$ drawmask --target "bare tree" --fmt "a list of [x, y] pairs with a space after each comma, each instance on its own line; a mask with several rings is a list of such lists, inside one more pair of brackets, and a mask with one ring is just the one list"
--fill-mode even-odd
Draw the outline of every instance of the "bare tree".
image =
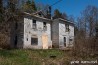
[[98, 43], [97, 45], [98, 41], [97, 42], [98, 38], [96, 39], [95, 35], [96, 37], [97, 35], [97, 25], [96, 25], [98, 22], [98, 8], [94, 6], [87, 6], [87, 8], [81, 13], [81, 17], [79, 17], [77, 21], [78, 23], [78, 27], [77, 25], [78, 29], [78, 32], [75, 38], [75, 49], [77, 53], [84, 57], [90, 56], [91, 55], [95, 53], [97, 48], [98, 48]]
[[84, 23], [84, 26], [82, 27], [85, 27], [85, 32], [86, 30], [88, 34], [89, 33], [90, 38], [91, 37], [95, 35], [95, 24], [97, 23], [98, 19], [98, 8], [94, 6], [88, 6], [82, 13], [82, 19], [83, 17], [82, 21], [83, 19], [82, 23]]

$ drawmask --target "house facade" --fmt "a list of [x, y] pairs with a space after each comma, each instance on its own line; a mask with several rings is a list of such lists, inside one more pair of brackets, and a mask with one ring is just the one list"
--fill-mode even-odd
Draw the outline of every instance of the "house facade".
[[53, 19], [52, 26], [52, 43], [54, 47], [64, 48], [65, 47], [72, 47], [73, 46], [74, 38], [74, 24], [68, 21], [69, 20], [66, 20], [59, 18], [54, 20]]
[[12, 32], [14, 32], [11, 36], [11, 47], [13, 48], [17, 47], [15, 48], [25, 48], [40, 49], [47, 49], [55, 47], [58, 48], [70, 47], [73, 46], [74, 36], [74, 27], [73, 23], [68, 22], [67, 20], [61, 19], [60, 18], [56, 19], [53, 20], [42, 17], [37, 15], [34, 15], [27, 13], [26, 12], [19, 22], [15, 23], [15, 29], [13, 28]]
[[32, 18], [25, 17], [24, 20], [24, 44], [23, 48], [32, 48], [43, 49], [47, 49], [52, 46], [51, 33], [51, 21], [47, 19], [38, 17], [30, 17]]

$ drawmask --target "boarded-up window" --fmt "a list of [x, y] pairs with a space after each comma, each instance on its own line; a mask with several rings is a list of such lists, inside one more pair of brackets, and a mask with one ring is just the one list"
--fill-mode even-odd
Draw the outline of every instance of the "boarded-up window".
[[38, 38], [31, 38], [31, 45], [38, 45]]

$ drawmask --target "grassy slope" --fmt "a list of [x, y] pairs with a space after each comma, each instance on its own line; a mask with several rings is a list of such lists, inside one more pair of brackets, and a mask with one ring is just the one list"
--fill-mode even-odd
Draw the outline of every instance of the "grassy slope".
[[[72, 58], [68, 52], [64, 52], [59, 50], [52, 50], [54, 49], [50, 50], [25, 50], [21, 49], [23, 50], [19, 49], [21, 50], [17, 49], [19, 50], [13, 49], [15, 50], [0, 50], [0, 65], [45, 65], [43, 64], [48, 65], [59, 65], [57, 64], [61, 63], [61, 65], [70, 65], [70, 61], [74, 58], [73, 57]], [[49, 56], [56, 56], [56, 58], [52, 58]]]
[[[0, 65], [43, 65], [45, 63], [47, 65], [51, 65], [49, 64], [56, 65], [57, 65], [58, 62], [60, 62], [64, 61], [63, 58], [66, 54], [63, 54], [65, 53], [59, 50], [0, 50]], [[56, 56], [56, 58], [52, 58], [49, 56]]]

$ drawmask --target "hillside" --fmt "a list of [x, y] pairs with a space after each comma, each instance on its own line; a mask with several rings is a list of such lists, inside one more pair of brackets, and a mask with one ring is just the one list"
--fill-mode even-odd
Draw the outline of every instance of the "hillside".
[[[19, 49], [21, 50], [17, 49], [19, 50], [13, 49], [15, 50], [0, 50], [0, 65], [71, 65], [71, 61], [79, 59], [80, 60], [82, 60], [82, 58], [71, 56], [70, 52], [71, 53], [72, 52], [57, 50], [58, 49], [44, 50], [30, 50], [32, 49], [27, 50], [23, 49], [25, 50], [21, 49], [23, 50]], [[89, 59], [90, 60], [94, 60], [94, 58], [86, 58], [86, 60]]]
[[[67, 57], [66, 55], [68, 54], [64, 54], [64, 52], [57, 50], [0, 50], [0, 65], [45, 65], [43, 64], [48, 65], [57, 65], [59, 63], [64, 63], [62, 62], [66, 63], [68, 58]], [[63, 58], [64, 57], [66, 58]]]

